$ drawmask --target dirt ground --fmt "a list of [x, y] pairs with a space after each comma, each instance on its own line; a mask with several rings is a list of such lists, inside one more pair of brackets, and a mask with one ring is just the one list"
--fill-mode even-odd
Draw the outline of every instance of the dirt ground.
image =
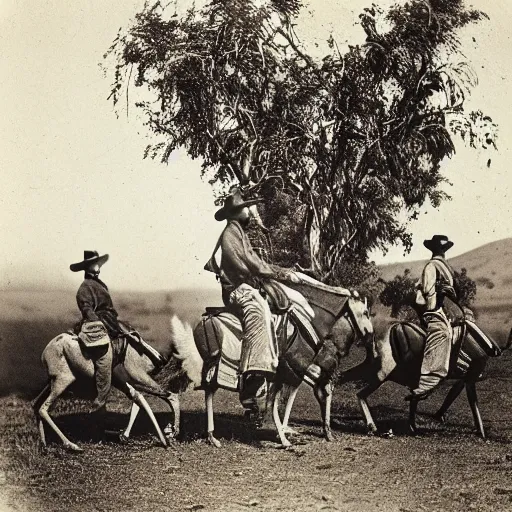
[[[292, 423], [300, 433], [292, 450], [280, 449], [270, 424], [254, 432], [243, 419], [236, 395], [220, 390], [215, 401], [217, 416], [216, 432], [223, 445], [219, 450], [209, 446], [204, 438], [203, 396], [198, 391], [183, 396], [182, 436], [174, 445], [166, 450], [159, 446], [145, 417], [138, 420], [130, 445], [120, 445], [111, 433], [102, 442], [96, 417], [88, 414], [89, 404], [80, 401], [62, 400], [56, 411], [58, 425], [85, 449], [84, 454], [67, 454], [55, 440], [45, 452], [38, 445], [36, 428], [28, 400], [11, 396], [1, 399], [2, 415], [0, 435], [3, 460], [0, 475], [0, 491], [9, 510], [52, 511], [154, 511], [195, 510], [235, 512], [242, 510], [311, 511], [315, 510], [362, 511], [512, 511], [512, 449], [512, 354], [508, 353], [501, 358], [490, 362], [488, 378], [478, 384], [481, 409], [488, 435], [487, 442], [474, 436], [471, 414], [464, 395], [457, 400], [446, 425], [435, 424], [429, 417], [441, 403], [446, 386], [422, 406], [419, 421], [423, 433], [415, 437], [406, 436], [406, 404], [403, 400], [406, 390], [388, 383], [371, 398], [374, 416], [382, 432], [393, 431], [393, 436], [367, 436], [355, 397], [355, 386], [347, 385], [337, 389], [333, 406], [333, 420], [336, 436], [335, 443], [322, 440], [318, 407], [310, 389], [304, 386], [298, 396], [292, 416]], [[116, 431], [127, 423], [129, 402], [115, 394], [108, 403], [107, 431]], [[157, 417], [163, 425], [169, 416], [163, 408]]]
[[[145, 416], [138, 419], [129, 445], [120, 445], [115, 434], [128, 423], [129, 401], [114, 393], [109, 401], [105, 427], [110, 433], [104, 439], [98, 418], [89, 414], [90, 403], [74, 399], [60, 400], [53, 414], [67, 436], [85, 449], [84, 454], [67, 454], [54, 436], [47, 450], [41, 449], [29, 399], [45, 381], [39, 357], [45, 344], [73, 321], [74, 294], [22, 293], [1, 294], [3, 307], [0, 312], [0, 451], [0, 511], [34, 512], [217, 511], [382, 511], [413, 512], [512, 511], [512, 351], [489, 361], [487, 378], [477, 385], [488, 441], [475, 437], [471, 413], [464, 394], [455, 403], [445, 426], [436, 423], [430, 418], [445, 396], [447, 385], [419, 407], [421, 434], [413, 438], [406, 434], [407, 403], [402, 400], [408, 391], [389, 382], [369, 399], [375, 421], [382, 432], [392, 430], [393, 436], [367, 436], [355, 394], [356, 386], [348, 384], [336, 389], [333, 405], [333, 427], [337, 439], [329, 444], [321, 438], [320, 410], [308, 386], [301, 387], [292, 415], [292, 423], [299, 432], [292, 450], [280, 449], [271, 423], [256, 432], [244, 421], [236, 394], [220, 391], [215, 398], [216, 434], [224, 445], [218, 450], [205, 443], [205, 418], [202, 392], [190, 392], [182, 398], [182, 434], [172, 448], [160, 448]], [[178, 314], [190, 319], [214, 300], [208, 296], [198, 304], [167, 295], [117, 294], [121, 316], [132, 321], [156, 347], [168, 336], [168, 316], [179, 307]], [[497, 336], [505, 336], [510, 326], [510, 309], [487, 311], [478, 322], [485, 331]], [[169, 414], [158, 400], [150, 400], [161, 425], [165, 425]], [[362, 358], [361, 349], [353, 349], [343, 367], [347, 368]], [[388, 325], [384, 318], [374, 318], [376, 324]]]

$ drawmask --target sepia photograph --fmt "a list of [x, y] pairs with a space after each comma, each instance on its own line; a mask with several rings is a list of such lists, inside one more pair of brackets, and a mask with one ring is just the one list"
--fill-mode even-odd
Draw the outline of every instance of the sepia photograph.
[[3, 186], [0, 207], [0, 512], [259, 512], [504, 512], [512, 510], [512, 182], [508, 169], [512, 155], [512, 46], [510, 26], [512, 2], [500, 0], [89, 0], [0, 1], [0, 173]]

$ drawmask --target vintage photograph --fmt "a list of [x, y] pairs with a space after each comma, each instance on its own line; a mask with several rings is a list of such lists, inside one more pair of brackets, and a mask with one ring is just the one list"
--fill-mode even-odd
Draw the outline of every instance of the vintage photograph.
[[512, 80], [511, 3], [504, 0], [126, 0], [71, 2], [63, 0], [4, 0], [0, 3], [1, 127], [0, 262], [0, 512], [163, 512], [180, 511], [503, 512], [512, 510], [512, 186], [508, 169], [512, 146]]

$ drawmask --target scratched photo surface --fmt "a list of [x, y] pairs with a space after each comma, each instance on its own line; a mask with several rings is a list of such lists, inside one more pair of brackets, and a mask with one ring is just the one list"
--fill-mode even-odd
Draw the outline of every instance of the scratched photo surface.
[[[512, 509], [512, 352], [508, 351], [512, 324], [512, 182], [509, 172], [512, 144], [512, 43], [509, 35], [512, 4], [504, 0], [336, 0], [124, 0], [73, 2], [61, 0], [3, 0], [0, 5], [0, 178], [0, 448], [0, 511], [314, 511], [504, 511]], [[261, 265], [274, 264], [299, 278], [298, 291], [309, 276], [339, 290], [322, 306], [332, 317], [331, 334], [317, 342], [332, 351], [332, 364], [297, 370], [304, 384], [286, 382], [275, 408], [282, 421], [289, 396], [295, 397], [287, 428], [276, 424], [271, 404], [261, 425], [247, 419], [237, 393], [221, 387], [214, 397], [215, 432], [206, 416], [205, 391], [193, 389], [205, 376], [201, 348], [191, 344], [192, 357], [177, 340], [199, 324], [206, 307], [223, 307], [222, 285], [206, 263], [219, 262], [216, 245], [226, 224], [215, 219], [235, 185], [253, 204], [246, 237]], [[69, 268], [84, 259], [84, 250], [110, 255], [100, 272], [120, 318], [166, 361], [160, 365], [136, 339], [115, 354], [134, 387], [113, 387], [104, 410], [94, 412], [93, 362], [72, 329], [83, 318], [76, 296], [84, 275]], [[453, 245], [446, 254], [460, 306], [451, 318], [464, 341], [452, 344], [449, 374], [426, 400], [418, 402], [415, 420], [405, 399], [418, 385], [424, 350], [415, 301], [431, 251], [423, 245], [435, 235], [445, 235]], [[78, 378], [41, 417], [45, 386], [67, 372]], [[139, 372], [167, 396], [179, 396], [179, 415], [137, 380]], [[224, 361], [214, 377], [222, 387], [221, 368], [229, 369], [228, 344], [240, 353], [240, 340], [223, 332]], [[285, 333], [279, 339], [280, 361], [293, 344]], [[131, 430], [131, 396], [142, 410]], [[45, 348], [54, 339], [55, 351], [41, 359]], [[445, 412], [446, 396], [457, 397]]]

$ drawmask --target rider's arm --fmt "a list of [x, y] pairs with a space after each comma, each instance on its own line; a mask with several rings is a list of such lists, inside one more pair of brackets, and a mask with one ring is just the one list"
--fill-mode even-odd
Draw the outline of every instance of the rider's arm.
[[422, 279], [422, 290], [426, 303], [426, 311], [432, 311], [436, 309], [437, 298], [436, 289], [436, 282], [437, 274], [435, 266], [432, 264], [427, 264], [423, 272]]
[[76, 298], [78, 307], [82, 314], [82, 316], [85, 321], [98, 321], [99, 318], [95, 311], [95, 306], [96, 302], [95, 297], [93, 292], [89, 286], [81, 286], [78, 291]]
[[229, 259], [230, 265], [238, 267], [241, 274], [245, 274], [249, 272], [251, 276], [260, 277], [273, 277], [274, 273], [271, 267], [258, 256], [254, 251], [249, 240], [244, 233], [240, 233], [237, 229], [226, 229], [223, 236], [222, 243], [222, 247], [223, 257]]

